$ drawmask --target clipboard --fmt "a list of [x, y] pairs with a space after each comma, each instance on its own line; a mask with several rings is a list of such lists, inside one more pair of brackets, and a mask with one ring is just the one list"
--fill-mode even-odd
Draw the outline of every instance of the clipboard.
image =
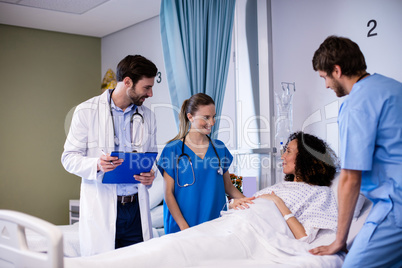
[[121, 183], [129, 184], [133, 184], [140, 183], [139, 181], [135, 180], [133, 176], [145, 172], [150, 172], [156, 159], [158, 152], [147, 152], [143, 153], [133, 152], [123, 152], [113, 151], [110, 156], [116, 156], [120, 159], [124, 160], [122, 164], [111, 171], [105, 173], [103, 178], [102, 183], [107, 184], [123, 184]]

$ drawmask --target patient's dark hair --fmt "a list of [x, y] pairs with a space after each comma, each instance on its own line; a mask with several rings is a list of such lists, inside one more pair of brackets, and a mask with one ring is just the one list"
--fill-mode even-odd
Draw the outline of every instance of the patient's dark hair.
[[[309, 184], [323, 186], [330, 186], [337, 170], [338, 165], [338, 161], [336, 156], [332, 149], [327, 144], [327, 143], [315, 136], [302, 132], [296, 132], [291, 134], [287, 142], [286, 148], [290, 141], [295, 140], [297, 141], [297, 146], [298, 152], [295, 163], [295, 172], [297, 177], [303, 181]], [[294, 174], [286, 174], [285, 181], [294, 181]]]

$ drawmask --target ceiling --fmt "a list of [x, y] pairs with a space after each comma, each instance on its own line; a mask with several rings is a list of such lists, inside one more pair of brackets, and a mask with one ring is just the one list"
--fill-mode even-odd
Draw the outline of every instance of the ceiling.
[[161, 0], [0, 0], [0, 24], [4, 24], [66, 33], [98, 37], [103, 37], [140, 22], [159, 15]]

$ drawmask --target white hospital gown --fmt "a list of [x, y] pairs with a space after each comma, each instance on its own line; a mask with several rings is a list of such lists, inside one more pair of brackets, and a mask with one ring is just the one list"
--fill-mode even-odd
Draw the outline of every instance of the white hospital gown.
[[301, 239], [309, 243], [313, 241], [320, 229], [328, 229], [336, 231], [337, 225], [337, 218], [338, 214], [337, 209], [337, 205], [334, 193], [330, 187], [312, 185], [302, 182], [293, 182], [285, 181], [263, 189], [254, 194], [255, 197], [273, 192], [282, 199], [289, 209], [304, 227], [308, 236]]

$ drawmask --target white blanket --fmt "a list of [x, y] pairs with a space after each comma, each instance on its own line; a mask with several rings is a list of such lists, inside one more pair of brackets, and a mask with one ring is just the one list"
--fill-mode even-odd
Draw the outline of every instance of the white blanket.
[[273, 202], [265, 199], [256, 199], [250, 209], [233, 211], [226, 213], [220, 218], [199, 225], [181, 232], [160, 237], [135, 245], [90, 257], [70, 258], [65, 258], [65, 267], [70, 268], [86, 267], [84, 268], [114, 267], [224, 267], [228, 265], [242, 267], [262, 266], [275, 267], [283, 263], [283, 267], [341, 267], [344, 258], [338, 255], [328, 256], [314, 256], [308, 253], [308, 249], [323, 244], [330, 244], [336, 236], [333, 230], [318, 238], [311, 244], [294, 239], [292, 234], [279, 211]]

